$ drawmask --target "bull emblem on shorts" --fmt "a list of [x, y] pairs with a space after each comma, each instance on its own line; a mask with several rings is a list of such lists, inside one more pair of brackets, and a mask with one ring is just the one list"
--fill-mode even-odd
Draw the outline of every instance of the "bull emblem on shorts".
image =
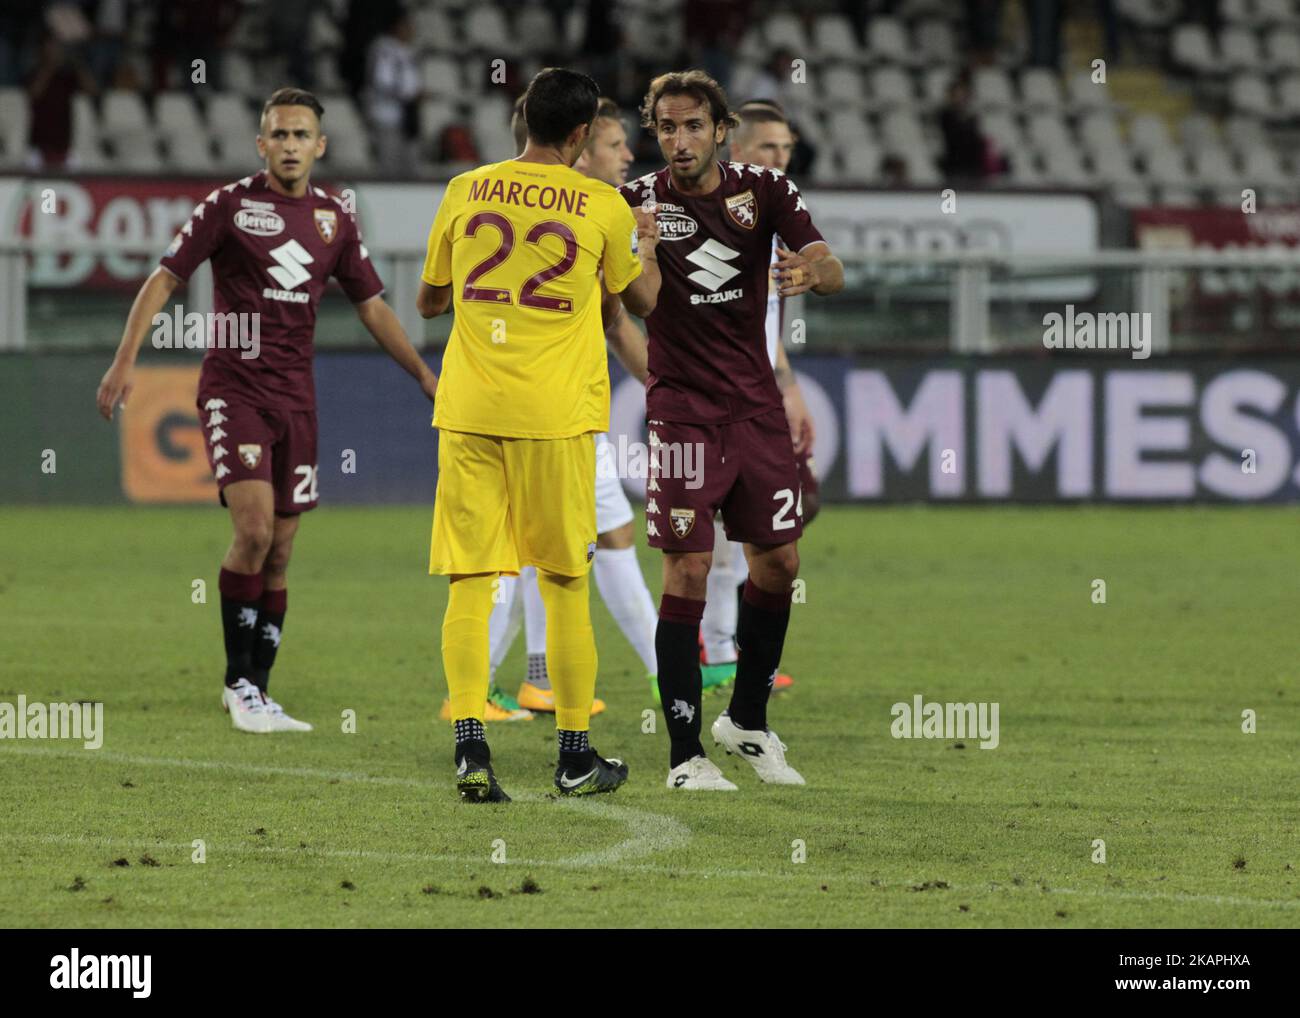
[[259, 444], [240, 444], [238, 447], [238, 454], [241, 461], [248, 469], [255, 469], [260, 462], [262, 454], [262, 446]]
[[756, 200], [752, 190], [747, 190], [743, 193], [726, 198], [726, 208], [729, 215], [736, 224], [747, 229], [754, 229], [756, 222]]
[[670, 522], [673, 532], [679, 539], [683, 539], [689, 535], [695, 525], [696, 514], [694, 509], [671, 508], [669, 514]]

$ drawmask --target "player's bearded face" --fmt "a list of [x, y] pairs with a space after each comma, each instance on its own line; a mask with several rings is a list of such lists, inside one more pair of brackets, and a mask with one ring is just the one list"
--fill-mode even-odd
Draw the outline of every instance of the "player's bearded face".
[[718, 149], [725, 135], [725, 128], [715, 124], [708, 108], [690, 96], [666, 96], [658, 101], [656, 109], [656, 132], [661, 151], [675, 179], [694, 182], [709, 172], [717, 158]]
[[316, 159], [324, 153], [326, 140], [320, 130], [319, 120], [311, 109], [301, 106], [274, 106], [267, 114], [257, 141], [259, 154], [265, 161], [268, 171], [284, 185], [289, 186], [308, 178]]

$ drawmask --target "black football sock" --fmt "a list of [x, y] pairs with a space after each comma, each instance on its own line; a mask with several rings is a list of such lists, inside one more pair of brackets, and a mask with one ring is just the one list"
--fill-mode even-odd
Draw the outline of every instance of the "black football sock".
[[559, 745], [560, 764], [568, 771], [587, 771], [593, 766], [595, 754], [589, 744], [588, 731], [560, 730], [556, 731]]
[[483, 722], [475, 717], [455, 720], [455, 760], [458, 765], [467, 756], [476, 763], [485, 764], [490, 763], [490, 753], [486, 738]]
[[254, 643], [258, 629], [259, 603], [262, 594], [263, 580], [261, 574], [241, 574], [222, 568], [219, 575], [219, 588], [221, 595], [221, 613], [227, 662], [225, 680], [226, 686], [234, 686], [240, 678], [252, 679]]
[[252, 674], [249, 678], [265, 693], [269, 685], [269, 674], [275, 662], [287, 607], [287, 589], [264, 589], [259, 605], [258, 625], [252, 655]]
[[702, 682], [699, 657], [698, 635], [705, 601], [663, 594], [655, 638], [660, 697], [671, 742], [670, 767], [676, 767], [696, 756], [705, 755], [700, 740], [702, 725], [701, 712]]
[[728, 711], [733, 723], [748, 730], [764, 730], [767, 726], [766, 710], [776, 672], [780, 662], [790, 614], [791, 591], [772, 593], [759, 589], [751, 580], [746, 583], [745, 592], [741, 602], [737, 628], [738, 657], [735, 683]]

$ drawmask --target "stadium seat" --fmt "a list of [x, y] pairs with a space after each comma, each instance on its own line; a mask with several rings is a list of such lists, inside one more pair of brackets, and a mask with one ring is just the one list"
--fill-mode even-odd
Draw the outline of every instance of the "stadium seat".
[[1049, 70], [1042, 68], [1030, 68], [1023, 73], [1020, 80], [1020, 92], [1023, 107], [1029, 111], [1046, 110], [1059, 110], [1063, 104], [1061, 87], [1058, 77]]
[[1118, 149], [1103, 149], [1093, 154], [1093, 174], [1100, 183], [1112, 188], [1125, 187], [1133, 187], [1141, 184], [1141, 176], [1137, 171], [1128, 153]]
[[343, 36], [341, 30], [330, 15], [324, 11], [318, 9], [310, 16], [308, 28], [308, 47], [314, 53], [325, 51], [338, 51], [343, 45]]
[[1170, 43], [1172, 59], [1175, 65], [1187, 71], [1200, 74], [1219, 74], [1224, 70], [1214, 52], [1208, 30], [1200, 23], [1184, 23], [1178, 25], [1172, 30]]
[[462, 24], [465, 46], [470, 52], [498, 56], [513, 56], [520, 52], [517, 37], [510, 27], [503, 12], [495, 6], [476, 4], [469, 9]]
[[1093, 110], [1113, 108], [1114, 104], [1111, 99], [1107, 83], [1093, 82], [1091, 71], [1078, 71], [1068, 79], [1069, 102], [1078, 114]]
[[1300, 32], [1289, 28], [1279, 28], [1265, 34], [1265, 65], [1272, 70], [1279, 71], [1300, 70]]
[[1148, 153], [1173, 148], [1173, 143], [1167, 124], [1163, 118], [1154, 114], [1147, 113], [1134, 116], [1129, 123], [1129, 141], [1139, 153]]
[[1288, 25], [1293, 26], [1300, 23], [1300, 14], [1292, 0], [1255, 0], [1256, 17], [1260, 23], [1266, 26]]
[[1282, 120], [1300, 117], [1300, 74], [1289, 74], [1278, 81], [1276, 106], [1271, 105], [1260, 111], [1266, 120]]
[[1022, 148], [1025, 143], [1023, 134], [1014, 116], [1009, 111], [998, 111], [980, 115], [979, 120], [979, 128], [987, 137], [993, 140], [1004, 153], [1010, 154]]
[[264, 95], [267, 90], [259, 80], [252, 61], [245, 52], [233, 49], [225, 51], [223, 65], [224, 81], [223, 90], [231, 91], [250, 99], [256, 99]]
[[1192, 154], [1191, 160], [1193, 173], [1198, 183], [1208, 189], [1217, 189], [1235, 185], [1239, 191], [1242, 185], [1242, 175], [1236, 167], [1225, 149], [1216, 146], [1205, 148]]
[[1073, 147], [1051, 149], [1043, 153], [1043, 170], [1046, 180], [1056, 186], [1071, 188], [1081, 188], [1090, 186], [1092, 182], [1091, 175], [1084, 165], [1081, 154]]
[[910, 45], [904, 24], [896, 18], [885, 16], [873, 16], [867, 25], [867, 51], [874, 60], [912, 64], [920, 62], [925, 58]]
[[918, 23], [915, 32], [916, 48], [926, 66], [941, 65], [951, 65], [958, 62], [958, 49], [955, 36], [950, 23], [938, 18], [930, 18]]
[[855, 111], [844, 109], [835, 109], [830, 114], [827, 121], [830, 136], [836, 145], [847, 145], [869, 140], [867, 123], [864, 117]]
[[858, 140], [841, 146], [834, 146], [839, 156], [840, 164], [843, 168], [841, 178], [849, 181], [871, 183], [878, 178], [883, 155], [880, 149], [874, 144], [865, 140]]
[[833, 65], [817, 76], [823, 99], [831, 106], [847, 106], [857, 110], [863, 108], [865, 98], [861, 74], [855, 66]]
[[428, 55], [421, 60], [420, 68], [425, 94], [436, 97], [459, 97], [463, 89], [459, 66], [452, 57], [444, 55]]
[[1009, 180], [1015, 186], [1024, 188], [1041, 187], [1045, 185], [1045, 180], [1036, 156], [1031, 150], [1021, 149], [1008, 155], [1010, 165]]
[[931, 110], [936, 110], [942, 107], [946, 102], [948, 88], [955, 75], [954, 69], [950, 66], [937, 66], [926, 69], [923, 76], [923, 97], [920, 105], [924, 108]]
[[515, 31], [521, 42], [521, 49], [525, 54], [536, 55], [553, 51], [557, 43], [557, 35], [555, 22], [549, 11], [536, 4], [530, 4], [522, 9], [516, 18]]
[[812, 40], [813, 50], [821, 60], [836, 60], [848, 62], [856, 62], [861, 58], [862, 50], [852, 24], [847, 17], [839, 14], [822, 14], [814, 23]]
[[459, 52], [462, 48], [462, 43], [447, 12], [436, 7], [419, 7], [413, 13], [415, 32], [415, 46], [419, 51], [445, 53]]
[[1261, 121], [1253, 117], [1238, 115], [1232, 115], [1225, 120], [1223, 133], [1226, 139], [1234, 148], [1242, 151], [1258, 147], [1266, 147], [1268, 143], [1265, 131]]
[[1272, 118], [1276, 112], [1275, 103], [1268, 84], [1260, 75], [1249, 73], [1242, 73], [1234, 76], [1229, 83], [1229, 100], [1232, 107], [1239, 112], [1258, 115], [1267, 118]]
[[910, 110], [894, 110], [884, 115], [880, 123], [882, 140], [889, 149], [896, 150], [901, 154], [914, 149], [925, 151], [926, 146], [921, 124], [915, 113]]
[[421, 101], [419, 109], [419, 133], [422, 138], [432, 140], [437, 139], [446, 127], [456, 122], [460, 119], [454, 105], [447, 100], [431, 98], [426, 98]]
[[1220, 143], [1218, 126], [1211, 117], [1202, 113], [1192, 113], [1183, 118], [1179, 126], [1179, 131], [1183, 147], [1189, 152], [1194, 153], [1217, 147]]
[[331, 173], [370, 173], [376, 167], [371, 153], [369, 135], [355, 104], [348, 94], [327, 95], [319, 97], [331, 121], [330, 144], [325, 157], [327, 175]]
[[1188, 188], [1192, 183], [1184, 156], [1181, 152], [1171, 148], [1162, 148], [1146, 154], [1146, 175], [1151, 181], [1164, 187]]
[[1218, 0], [1218, 11], [1220, 19], [1226, 24], [1255, 24], [1258, 20], [1258, 15], [1255, 4], [1255, 0]]
[[1223, 29], [1219, 36], [1220, 62], [1220, 70], [1254, 69], [1260, 65], [1262, 57], [1257, 36], [1252, 29], [1239, 26], [1233, 26]]
[[1016, 102], [1015, 93], [1010, 77], [1004, 69], [999, 67], [983, 67], [976, 70], [972, 82], [972, 105], [979, 110], [1005, 109], [1014, 106]]
[[914, 103], [914, 97], [911, 78], [908, 72], [899, 67], [889, 66], [881, 66], [873, 69], [868, 73], [871, 92], [871, 105], [873, 109], [880, 110], [911, 107]]
[[13, 169], [23, 166], [27, 154], [30, 119], [30, 106], [26, 91], [17, 87], [0, 88], [0, 168]]
[[1292, 179], [1283, 168], [1279, 154], [1271, 146], [1259, 145], [1245, 149], [1242, 155], [1242, 176], [1244, 180], [1243, 186], [1261, 187], [1270, 189], [1283, 188], [1291, 185]]
[[1110, 151], [1124, 151], [1126, 147], [1115, 116], [1110, 111], [1098, 110], [1087, 114], [1079, 121], [1079, 135], [1084, 144], [1093, 152]]
[[1116, 0], [1116, 12], [1134, 23], [1146, 28], [1163, 28], [1172, 24], [1183, 12], [1182, 0]]
[[1045, 154], [1054, 149], [1077, 149], [1077, 144], [1071, 135], [1062, 117], [1058, 113], [1042, 112], [1030, 116], [1026, 123], [1029, 141], [1038, 151]]
[[811, 48], [802, 18], [792, 13], [778, 12], [769, 16], [763, 24], [763, 32], [767, 52], [783, 48], [788, 50], [797, 57], [811, 53]]

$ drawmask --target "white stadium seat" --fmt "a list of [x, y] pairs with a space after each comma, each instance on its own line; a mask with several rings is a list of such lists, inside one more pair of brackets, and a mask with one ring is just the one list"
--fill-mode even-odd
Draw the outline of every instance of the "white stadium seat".
[[1044, 68], [1030, 68], [1023, 73], [1020, 80], [1020, 90], [1022, 102], [1027, 109], [1034, 110], [1042, 109], [1059, 110], [1063, 104], [1062, 93], [1059, 79], [1054, 73]]
[[1258, 39], [1253, 29], [1237, 26], [1224, 28], [1219, 37], [1220, 65], [1223, 70], [1252, 69], [1259, 66], [1262, 58]]
[[1226, 150], [1220, 147], [1208, 147], [1193, 154], [1191, 161], [1194, 176], [1202, 185], [1211, 188], [1221, 188], [1236, 184], [1239, 191], [1242, 184], [1242, 176], [1233, 163]]
[[467, 12], [463, 22], [466, 47], [469, 51], [493, 55], [514, 56], [518, 51], [517, 41], [501, 9], [488, 5], [474, 5]]
[[1191, 180], [1184, 156], [1181, 152], [1171, 148], [1164, 148], [1148, 153], [1146, 159], [1147, 176], [1154, 182], [1161, 185], [1184, 188], [1190, 186]]
[[979, 115], [979, 127], [981, 132], [994, 141], [1003, 152], [1009, 154], [1018, 150], [1024, 146], [1025, 140], [1014, 116], [1009, 111], [998, 111]]
[[1267, 146], [1265, 130], [1260, 120], [1250, 116], [1234, 115], [1227, 118], [1224, 125], [1224, 137], [1238, 151]]
[[463, 89], [459, 66], [452, 57], [444, 55], [428, 55], [421, 60], [420, 69], [425, 94], [437, 97], [458, 97]]
[[1093, 157], [1094, 174], [1099, 182], [1111, 187], [1130, 187], [1140, 183], [1141, 177], [1135, 168], [1128, 152], [1116, 149], [1105, 149], [1095, 153]]
[[789, 50], [797, 57], [810, 54], [811, 50], [802, 18], [792, 13], [778, 12], [768, 17], [764, 24], [763, 32], [767, 51], [783, 48]]
[[867, 50], [874, 59], [903, 63], [915, 63], [922, 60], [923, 56], [911, 47], [904, 24], [896, 18], [884, 16], [875, 16], [870, 19], [867, 28]]
[[1268, 84], [1259, 74], [1243, 73], [1234, 76], [1229, 83], [1229, 100], [1232, 107], [1239, 112], [1258, 115], [1268, 118], [1275, 114], [1275, 103]]
[[903, 107], [911, 107], [915, 101], [910, 74], [902, 68], [891, 66], [880, 66], [871, 70], [868, 74], [871, 91], [871, 101], [874, 108], [879, 110]]
[[415, 45], [418, 50], [446, 53], [457, 52], [462, 48], [462, 44], [446, 11], [435, 7], [418, 7], [413, 13], [415, 32]]
[[1218, 127], [1212, 118], [1202, 113], [1192, 113], [1183, 118], [1179, 130], [1183, 146], [1187, 151], [1193, 153], [1216, 147], [1220, 144]]
[[1129, 137], [1131, 145], [1139, 152], [1148, 153], [1172, 148], [1173, 144], [1166, 122], [1161, 116], [1147, 113], [1134, 116], [1129, 124]]
[[1107, 111], [1094, 111], [1084, 116], [1079, 122], [1079, 135], [1085, 145], [1094, 152], [1107, 151], [1123, 151], [1126, 147], [1115, 116]]
[[1077, 112], [1111, 108], [1114, 104], [1111, 99], [1107, 83], [1093, 81], [1091, 71], [1078, 71], [1067, 80], [1070, 102]]
[[861, 72], [855, 67], [840, 65], [833, 65], [817, 76], [823, 99], [831, 105], [846, 105], [859, 110], [864, 104], [865, 97]]
[[530, 54], [537, 54], [551, 51], [556, 47], [557, 35], [555, 23], [549, 12], [540, 5], [532, 4], [523, 9], [516, 18], [515, 32], [520, 41], [524, 52]]
[[858, 61], [862, 52], [852, 25], [847, 17], [837, 14], [822, 14], [814, 23], [812, 43], [814, 51], [821, 60]]
[[1259, 112], [1267, 119], [1276, 120], [1300, 117], [1300, 74], [1292, 74], [1284, 77], [1278, 81], [1276, 106], [1269, 105]]
[[1186, 23], [1175, 26], [1171, 34], [1171, 55], [1175, 64], [1190, 72], [1209, 74], [1221, 72], [1222, 68], [1213, 49], [1209, 33], [1205, 27], [1197, 23]]
[[1300, 32], [1289, 28], [1281, 28], [1265, 33], [1265, 62], [1270, 69], [1281, 71], [1300, 70]]
[[972, 105], [976, 108], [982, 110], [1008, 108], [1014, 106], [1016, 101], [1014, 89], [1010, 78], [1006, 71], [999, 67], [982, 67], [975, 72], [972, 83]]
[[832, 110], [828, 118], [829, 135], [836, 145], [847, 145], [869, 141], [867, 122], [864, 117], [855, 111], [842, 109]]
[[1276, 150], [1266, 145], [1261, 145], [1245, 149], [1242, 160], [1243, 186], [1274, 188], [1286, 187], [1292, 185], [1292, 179], [1282, 166], [1280, 157]]
[[1041, 152], [1047, 152], [1053, 149], [1062, 148], [1078, 149], [1077, 142], [1073, 139], [1060, 114], [1044, 112], [1032, 115], [1027, 121], [1027, 134], [1032, 145]]
[[955, 35], [950, 24], [942, 19], [932, 18], [920, 22], [915, 30], [916, 48], [927, 66], [937, 63], [950, 64], [957, 62], [958, 49]]
[[0, 88], [0, 167], [15, 168], [22, 166], [27, 153], [30, 119], [30, 107], [27, 93], [19, 87]]

